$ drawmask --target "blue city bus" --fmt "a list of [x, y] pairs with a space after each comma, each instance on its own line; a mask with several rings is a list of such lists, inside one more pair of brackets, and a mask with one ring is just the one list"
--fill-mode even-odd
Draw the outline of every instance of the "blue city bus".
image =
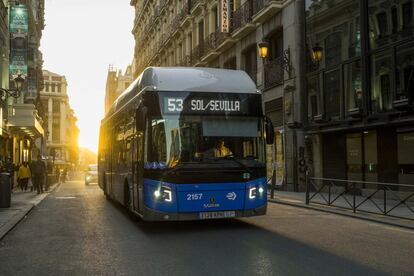
[[243, 71], [207, 68], [163, 67], [149, 67], [120, 95], [101, 122], [98, 161], [99, 184], [108, 198], [121, 204], [144, 220], [157, 221], [196, 220], [256, 216], [265, 214], [267, 207], [266, 155], [265, 145], [273, 143], [273, 127], [263, 114], [261, 93], [247, 74]]

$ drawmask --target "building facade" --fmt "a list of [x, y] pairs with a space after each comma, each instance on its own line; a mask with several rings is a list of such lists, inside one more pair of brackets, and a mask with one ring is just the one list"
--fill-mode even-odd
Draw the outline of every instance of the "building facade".
[[126, 69], [124, 74], [121, 70], [116, 69], [111, 65], [108, 70], [106, 85], [105, 104], [105, 115], [108, 111], [113, 103], [124, 90], [132, 83], [134, 78], [133, 74], [132, 65], [129, 65]]
[[77, 165], [78, 161], [78, 142], [79, 130], [76, 124], [77, 119], [73, 110], [70, 106], [67, 90], [67, 82], [65, 76], [54, 73], [47, 70], [43, 70], [44, 88], [40, 94], [40, 98], [42, 106], [45, 107], [45, 121], [47, 122], [46, 139], [47, 148], [46, 155], [55, 165], [67, 166], [70, 165]]
[[[268, 147], [269, 157], [268, 163], [270, 175], [271, 167], [275, 169], [275, 182], [281, 189], [296, 190], [304, 189], [305, 178], [297, 174], [304, 169], [298, 166], [298, 159], [304, 144], [304, 133], [301, 127], [306, 117], [303, 98], [305, 76], [301, 65], [304, 61], [304, 44], [303, 33], [304, 15], [304, 1], [284, 0], [216, 0], [212, 1], [200, 0], [158, 0], [154, 1], [142, 0], [132, 0], [131, 4], [135, 9], [136, 13], [133, 30], [136, 43], [134, 59], [134, 77], [137, 77], [147, 66], [189, 66], [239, 69], [247, 72], [263, 92], [264, 107], [266, 114], [273, 122], [276, 132], [275, 146]], [[264, 41], [269, 43], [269, 56], [263, 60], [258, 54], [258, 44]]]
[[43, 122], [41, 118], [41, 107], [38, 102], [43, 80], [41, 76], [42, 55], [39, 49], [42, 32], [44, 28], [44, 0], [32, 0], [10, 1], [1, 0], [0, 5], [0, 82], [1, 88], [14, 89], [14, 78], [20, 73], [26, 80], [21, 94], [19, 98], [3, 96], [1, 100], [1, 119], [0, 160], [11, 158], [15, 164], [30, 160], [31, 156], [42, 152]]
[[307, 88], [307, 115], [306, 132], [307, 164], [315, 176], [342, 179], [380, 182], [414, 184], [414, 178], [414, 0], [306, 0], [305, 7], [307, 60], [306, 64]]

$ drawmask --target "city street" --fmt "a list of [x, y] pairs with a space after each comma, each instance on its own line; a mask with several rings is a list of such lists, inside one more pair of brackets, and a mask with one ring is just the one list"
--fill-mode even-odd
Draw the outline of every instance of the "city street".
[[408, 275], [414, 271], [413, 257], [414, 247], [413, 231], [331, 214], [276, 204], [269, 204], [268, 216], [237, 220], [191, 222], [179, 223], [144, 223], [130, 216], [117, 205], [106, 200], [100, 188], [93, 184], [86, 187], [82, 181], [64, 183], [41, 203], [0, 242], [0, 275], [7, 275], [370, 275], [389, 274]]

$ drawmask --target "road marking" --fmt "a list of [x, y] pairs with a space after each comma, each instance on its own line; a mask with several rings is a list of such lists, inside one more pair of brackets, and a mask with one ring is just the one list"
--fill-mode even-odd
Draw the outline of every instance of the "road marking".
[[56, 199], [76, 199], [76, 197], [70, 196], [64, 196], [60, 197], [56, 197]]

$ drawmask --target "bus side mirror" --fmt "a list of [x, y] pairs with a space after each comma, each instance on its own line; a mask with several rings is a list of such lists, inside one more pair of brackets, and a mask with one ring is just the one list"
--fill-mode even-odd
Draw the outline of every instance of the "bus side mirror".
[[274, 128], [272, 123], [270, 119], [268, 118], [266, 118], [265, 123], [265, 134], [266, 144], [271, 145], [274, 143]]
[[140, 106], [136, 112], [136, 127], [138, 131], [143, 131], [145, 130], [147, 115], [147, 109], [145, 106]]

